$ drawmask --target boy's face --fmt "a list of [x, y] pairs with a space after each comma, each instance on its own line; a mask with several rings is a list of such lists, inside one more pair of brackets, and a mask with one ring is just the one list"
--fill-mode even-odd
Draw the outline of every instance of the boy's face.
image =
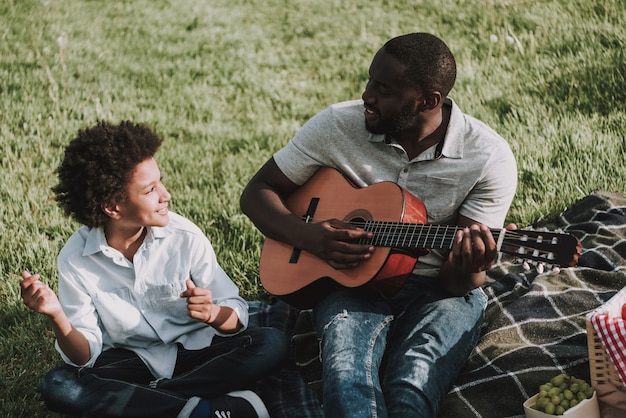
[[169, 223], [168, 204], [171, 196], [161, 181], [161, 174], [157, 164], [154, 158], [150, 157], [137, 165], [129, 183], [127, 187], [127, 200], [117, 203], [117, 208], [119, 212], [119, 221], [127, 227], [165, 226]]

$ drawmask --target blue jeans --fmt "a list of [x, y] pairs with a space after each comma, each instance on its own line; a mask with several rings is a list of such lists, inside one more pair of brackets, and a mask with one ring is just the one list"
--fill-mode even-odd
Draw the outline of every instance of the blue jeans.
[[341, 290], [326, 297], [314, 310], [317, 333], [321, 341], [323, 384], [323, 404], [325, 417], [432, 418], [437, 416], [440, 402], [452, 386], [478, 339], [487, 298], [481, 289], [476, 289], [465, 297], [449, 297], [436, 288], [436, 279], [411, 276], [401, 290], [389, 300], [363, 288]]
[[110, 349], [101, 354], [92, 368], [81, 368], [65, 365], [52, 369], [44, 378], [41, 385], [42, 397], [50, 410], [70, 415], [109, 417], [168, 417], [187, 416], [201, 398], [209, 400], [234, 390], [253, 388], [256, 380], [282, 365], [288, 354], [288, 341], [281, 331], [271, 328], [252, 328], [234, 336], [226, 337], [216, 336], [210, 346], [200, 350], [187, 350], [180, 348], [173, 377], [169, 379], [156, 379], [138, 356], [129, 350], [119, 349]]

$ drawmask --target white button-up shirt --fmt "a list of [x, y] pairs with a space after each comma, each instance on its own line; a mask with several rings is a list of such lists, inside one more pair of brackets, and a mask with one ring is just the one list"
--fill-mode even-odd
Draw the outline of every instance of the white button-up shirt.
[[[238, 289], [218, 263], [213, 249], [208, 239], [195, 224], [170, 211], [170, 222], [166, 227], [150, 227], [144, 241], [131, 262], [118, 251], [107, 244], [103, 228], [88, 228], [83, 226], [72, 235], [60, 253], [58, 259], [59, 281], [59, 298], [65, 312], [71, 322], [88, 339], [91, 357], [86, 366], [92, 366], [102, 351], [115, 347], [128, 349], [136, 353], [142, 359], [157, 378], [172, 377], [179, 344], [188, 349], [200, 349], [210, 345], [216, 330], [207, 324], [188, 317], [186, 299], [179, 296], [186, 288], [185, 281], [190, 278], [196, 286], [211, 290], [214, 303], [234, 309], [245, 329], [248, 323], [247, 303], [238, 295]], [[66, 363], [72, 364], [56, 343], [56, 347]]]

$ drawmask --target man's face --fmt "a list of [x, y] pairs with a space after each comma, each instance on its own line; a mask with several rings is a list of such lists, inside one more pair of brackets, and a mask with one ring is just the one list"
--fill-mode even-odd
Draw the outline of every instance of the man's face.
[[365, 123], [368, 131], [375, 134], [393, 134], [410, 129], [416, 125], [419, 114], [422, 110], [420, 103], [422, 96], [414, 85], [408, 81], [404, 75], [405, 67], [394, 56], [387, 54], [382, 48], [375, 56], [369, 69], [369, 80], [362, 95], [365, 107]]
[[128, 227], [165, 226], [169, 223], [168, 204], [171, 196], [161, 181], [161, 175], [157, 164], [154, 158], [148, 158], [136, 166], [135, 170], [127, 187], [127, 198], [122, 202], [117, 202], [117, 208], [120, 214], [120, 220]]

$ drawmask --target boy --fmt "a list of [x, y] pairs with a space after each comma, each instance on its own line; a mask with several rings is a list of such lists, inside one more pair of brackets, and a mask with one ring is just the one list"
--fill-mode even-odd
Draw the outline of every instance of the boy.
[[271, 328], [247, 329], [248, 309], [236, 286], [218, 264], [211, 244], [198, 227], [186, 219], [168, 210], [170, 195], [163, 184], [154, 155], [162, 140], [146, 126], [126, 121], [116, 125], [100, 121], [96, 126], [80, 131], [66, 149], [64, 159], [58, 170], [59, 183], [54, 189], [57, 201], [67, 214], [83, 224], [70, 238], [58, 256], [59, 297], [35, 275], [22, 271], [21, 293], [24, 303], [30, 308], [49, 317], [56, 337], [55, 345], [66, 364], [50, 371], [43, 380], [41, 388], [43, 399], [51, 410], [73, 415], [143, 417], [270, 417], [260, 397], [248, 389], [262, 376], [280, 366], [287, 353], [288, 343], [283, 333]]

